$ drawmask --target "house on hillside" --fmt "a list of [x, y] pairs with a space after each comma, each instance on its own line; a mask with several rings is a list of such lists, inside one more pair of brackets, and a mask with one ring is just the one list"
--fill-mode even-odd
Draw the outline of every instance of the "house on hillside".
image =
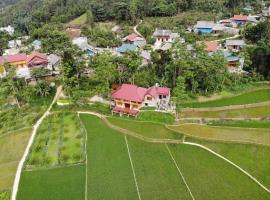
[[179, 34], [178, 33], [174, 33], [170, 30], [166, 30], [156, 29], [154, 33], [153, 34], [154, 39], [155, 37], [155, 42], [154, 47], [157, 49], [161, 48], [163, 46], [167, 43], [173, 43], [178, 39], [184, 42], [183, 39], [181, 39]]
[[47, 55], [37, 52], [32, 52], [27, 58], [26, 62], [28, 67], [28, 68], [32, 69], [34, 68], [38, 68], [47, 67], [48, 64], [48, 62], [49, 64]]
[[149, 88], [145, 88], [134, 85], [127, 84], [123, 84], [123, 85], [114, 91], [112, 93], [113, 106], [112, 111], [114, 113], [119, 113], [120, 115], [124, 114], [130, 116], [137, 116], [137, 115], [142, 107], [156, 107], [156, 108], [165, 110], [169, 107], [170, 97], [170, 89], [165, 87], [160, 87], [157, 85]]
[[5, 32], [8, 33], [11, 37], [13, 35], [15, 31], [14, 27], [13, 27], [9, 25], [6, 27], [2, 27], [0, 28], [0, 32]]
[[121, 55], [127, 53], [129, 51], [135, 51], [137, 50], [137, 46], [133, 44], [125, 43], [123, 44], [118, 48], [117, 47], [116, 52], [119, 54], [117, 55]]
[[22, 47], [22, 41], [18, 39], [16, 40], [12, 40], [8, 42], [8, 47], [11, 49], [20, 49], [18, 48]]
[[215, 41], [198, 41], [197, 44], [204, 45], [206, 46], [206, 51], [210, 54], [214, 53], [218, 51], [220, 47], [219, 43]]
[[139, 36], [135, 33], [133, 33], [129, 35], [122, 39], [124, 40], [122, 40], [124, 43], [133, 44], [138, 47], [142, 47], [142, 46], [146, 45], [146, 40], [143, 38]]
[[211, 21], [197, 21], [197, 23], [194, 27], [195, 32], [201, 34], [213, 34], [211, 33], [215, 34], [219, 32], [217, 31], [222, 31], [221, 26], [223, 25], [219, 24], [221, 25], [217, 27], [217, 24], [215, 22]]
[[142, 66], [145, 66], [151, 63], [151, 53], [148, 51], [144, 50], [142, 51], [141, 51], [140, 55], [142, 59]]
[[48, 57], [48, 64], [47, 68], [51, 71], [53, 71], [58, 74], [60, 70], [59, 68], [61, 63], [61, 57], [58, 56], [54, 54], [50, 54]]
[[239, 26], [244, 25], [248, 22], [248, 16], [246, 15], [233, 15], [235, 16], [231, 18], [232, 21], [238, 25], [241, 25]]
[[233, 51], [234, 52], [238, 52], [244, 47], [245, 43], [243, 40], [226, 40], [225, 43], [225, 47], [229, 50]]
[[95, 48], [88, 44], [88, 40], [87, 37], [77, 37], [72, 40], [72, 44], [77, 45], [86, 55], [91, 56], [95, 55], [96, 53], [96, 52]]

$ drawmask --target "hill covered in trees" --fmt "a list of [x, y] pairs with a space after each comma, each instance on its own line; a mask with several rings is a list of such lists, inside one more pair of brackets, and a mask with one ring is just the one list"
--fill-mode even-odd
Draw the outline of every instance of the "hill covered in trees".
[[151, 16], [172, 16], [187, 10], [196, 10], [209, 11], [227, 16], [233, 13], [237, 13], [242, 8], [248, 4], [250, 4], [254, 7], [260, 7], [260, 1], [246, 0], [237, 1], [233, 0], [154, 0], [150, 1], [146, 0], [18, 0], [4, 0], [4, 2], [14, 2], [18, 1], [17, 3], [4, 11], [0, 16], [0, 25], [13, 24], [21, 30], [28, 32], [29, 29], [39, 27], [44, 24], [51, 22], [64, 23], [88, 11], [93, 19], [94, 21], [117, 20], [126, 20], [133, 21], [136, 19]]

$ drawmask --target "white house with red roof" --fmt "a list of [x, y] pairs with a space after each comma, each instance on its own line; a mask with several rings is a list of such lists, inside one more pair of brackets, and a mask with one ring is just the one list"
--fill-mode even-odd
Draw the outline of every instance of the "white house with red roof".
[[145, 88], [134, 85], [128, 84], [123, 84], [123, 85], [113, 92], [112, 93], [112, 99], [114, 103], [113, 110], [111, 111], [115, 113], [126, 114], [130, 116], [136, 116], [139, 112], [142, 107], [155, 107], [159, 109], [166, 109], [166, 107], [168, 107], [170, 100], [170, 89], [166, 87], [160, 87], [157, 85], [149, 88]]

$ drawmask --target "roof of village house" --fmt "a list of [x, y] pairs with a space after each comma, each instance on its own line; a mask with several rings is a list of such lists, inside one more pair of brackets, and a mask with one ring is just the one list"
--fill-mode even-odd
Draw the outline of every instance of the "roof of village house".
[[27, 55], [25, 54], [16, 54], [14, 55], [9, 55], [0, 57], [0, 64], [3, 64], [7, 62], [9, 63], [13, 63], [17, 62], [26, 61], [27, 59]]
[[37, 65], [48, 62], [48, 57], [44, 54], [37, 52], [33, 52], [28, 56], [26, 61], [27, 65]]
[[133, 33], [129, 35], [125, 38], [125, 39], [132, 42], [138, 37], [138, 35], [134, 33]]
[[154, 37], [170, 37], [172, 33], [172, 31], [170, 30], [164, 30], [159, 29], [155, 30], [155, 32], [153, 34]]
[[53, 64], [53, 65], [59, 62], [60, 60], [61, 62], [61, 57], [58, 56], [54, 54], [50, 54], [48, 57], [48, 59], [49, 63]]
[[151, 53], [149, 51], [143, 50], [140, 55], [141, 55], [141, 57], [147, 60], [151, 60]]
[[232, 20], [237, 21], [247, 21], [248, 20], [248, 16], [246, 15], [234, 15], [234, 18], [233, 16]]
[[121, 44], [123, 45], [116, 49], [118, 50], [115, 50], [119, 53], [126, 53], [128, 51], [132, 51], [136, 50], [137, 46], [133, 44], [128, 44], [124, 43], [126, 44]]
[[216, 25], [213, 21], [197, 21], [197, 24], [193, 27], [196, 28], [209, 28], [213, 29]]
[[213, 52], [217, 51], [219, 46], [218, 42], [214, 41], [203, 41], [201, 42], [201, 41], [197, 43], [199, 44], [204, 44], [206, 46], [206, 50], [209, 52]]
[[226, 40], [225, 45], [228, 46], [243, 46], [245, 44], [244, 40]]
[[135, 85], [128, 84], [124, 84], [112, 93], [112, 98], [115, 99], [119, 99], [137, 102], [143, 102], [144, 99], [146, 95], [151, 95], [149, 96], [157, 97], [160, 95], [169, 95], [170, 91], [170, 89], [165, 87], [160, 87], [154, 86], [150, 88], [146, 89], [148, 88], [139, 87]]

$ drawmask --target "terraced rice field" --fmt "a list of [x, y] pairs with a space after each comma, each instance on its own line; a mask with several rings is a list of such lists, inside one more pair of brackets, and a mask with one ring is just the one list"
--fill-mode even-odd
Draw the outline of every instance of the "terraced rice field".
[[183, 107], [198, 108], [215, 107], [219, 107], [233, 105], [237, 105], [250, 104], [254, 103], [265, 102], [270, 101], [270, 89], [268, 88], [269, 89], [264, 89], [247, 92], [243, 94], [231, 97], [221, 99], [210, 101], [202, 102], [198, 102], [182, 104], [181, 106]]
[[189, 136], [201, 139], [221, 141], [229, 142], [252, 143], [257, 144], [270, 145], [270, 131], [266, 129], [247, 129], [243, 128], [223, 127], [213, 127], [205, 125], [195, 124], [181, 124], [183, 125], [168, 126], [170, 129], [186, 135]]
[[[85, 164], [82, 164], [73, 166], [31, 171], [27, 170], [23, 172], [18, 197], [19, 200], [29, 199], [52, 200], [71, 200], [76, 199], [81, 200], [110, 199], [167, 199], [194, 199], [202, 200], [209, 199], [214, 200], [225, 199], [243, 199], [248, 200], [259, 199], [266, 200], [270, 199], [270, 195], [247, 176], [233, 166], [223, 160], [203, 149], [183, 144], [171, 145], [150, 143], [123, 134], [117, 131], [110, 129], [102, 120], [95, 116], [85, 114], [81, 114], [80, 118], [84, 126], [87, 133], [86, 147], [85, 151], [87, 156]], [[135, 131], [139, 134], [157, 134], [159, 138], [165, 138], [176, 132], [170, 131], [161, 124], [123, 120], [113, 118], [113, 123], [123, 126], [131, 131]], [[268, 166], [262, 165], [265, 169], [266, 171]], [[246, 162], [238, 162], [244, 165]], [[253, 174], [259, 177], [260, 174]], [[246, 169], [252, 169], [247, 166]], [[237, 156], [233, 159], [237, 160]]]
[[[27, 144], [27, 142], [30, 136], [31, 130], [32, 129], [27, 129], [12, 133], [4, 136], [0, 136], [0, 194], [2, 190], [3, 191], [8, 191], [11, 189], [15, 175], [18, 164], [21, 157]], [[2, 194], [2, 196], [6, 196], [8, 194]]]
[[270, 106], [256, 106], [258, 107], [249, 108], [235, 109], [231, 109], [216, 111], [184, 111], [180, 112], [180, 117], [183, 118], [259, 118], [270, 117]]

